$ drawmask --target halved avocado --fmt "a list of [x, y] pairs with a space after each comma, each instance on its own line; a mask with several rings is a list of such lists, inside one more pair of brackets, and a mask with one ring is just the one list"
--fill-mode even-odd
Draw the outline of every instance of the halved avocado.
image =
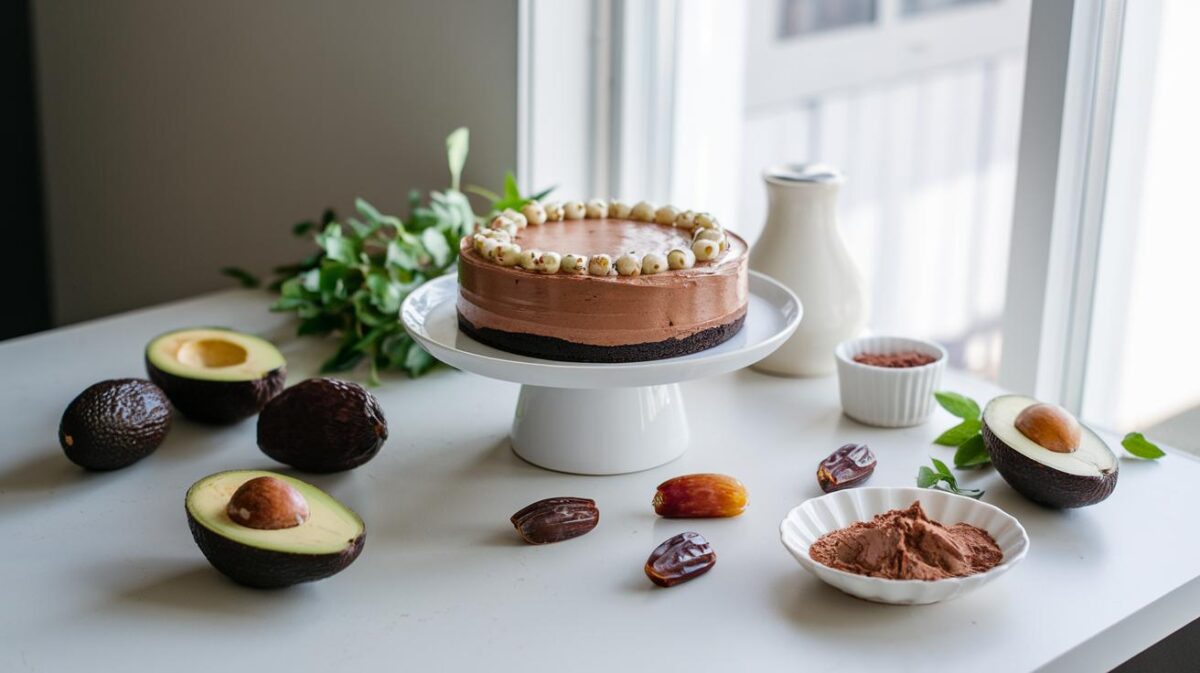
[[[257, 588], [277, 588], [327, 578], [348, 567], [361, 554], [365, 541], [365, 525], [357, 514], [315, 486], [285, 475], [259, 470], [237, 470], [213, 474], [198, 481], [187, 492], [185, 503], [189, 527], [200, 550], [215, 568], [238, 583]], [[249, 527], [233, 521], [226, 511], [231, 498], [244, 483], [259, 477], [272, 477], [283, 481], [298, 490], [310, 509], [305, 521], [293, 527], [267, 530]]]
[[162, 389], [177, 409], [190, 419], [211, 424], [228, 424], [256, 414], [283, 389], [286, 378], [286, 362], [279, 350], [270, 342], [255, 336], [219, 328], [191, 328], [163, 334], [150, 342], [146, 350], [146, 364], [150, 379]]
[[1018, 429], [1018, 418], [1029, 408], [1040, 404], [1034, 398], [1016, 395], [1005, 395], [993, 399], [984, 410], [982, 436], [991, 461], [1003, 478], [1016, 490], [1033, 501], [1056, 508], [1073, 508], [1091, 505], [1106, 499], [1116, 487], [1119, 469], [1117, 457], [1099, 436], [1090, 429], [1080, 424], [1078, 446], [1071, 451], [1053, 450], [1040, 445]]

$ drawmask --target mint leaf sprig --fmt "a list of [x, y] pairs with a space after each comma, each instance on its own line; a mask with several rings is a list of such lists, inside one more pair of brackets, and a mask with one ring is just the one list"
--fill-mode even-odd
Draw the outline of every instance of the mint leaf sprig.
[[1166, 453], [1154, 443], [1145, 438], [1143, 434], [1138, 432], [1130, 432], [1123, 439], [1121, 443], [1124, 448], [1131, 454], [1139, 458], [1150, 460], [1156, 460], [1166, 455]]
[[[985, 492], [979, 489], [962, 488], [958, 486], [956, 477], [944, 463], [936, 458], [930, 458], [934, 467], [920, 466], [916, 480], [918, 487], [945, 491], [977, 499], [981, 498]], [[938, 486], [944, 482], [945, 486]]]
[[955, 467], [959, 469], [977, 467], [990, 463], [990, 458], [984, 445], [981, 433], [982, 423], [982, 412], [980, 406], [972, 399], [960, 394], [948, 391], [939, 391], [934, 393], [936, 401], [951, 414], [961, 419], [960, 423], [945, 431], [934, 440], [934, 444], [956, 447], [954, 458]]

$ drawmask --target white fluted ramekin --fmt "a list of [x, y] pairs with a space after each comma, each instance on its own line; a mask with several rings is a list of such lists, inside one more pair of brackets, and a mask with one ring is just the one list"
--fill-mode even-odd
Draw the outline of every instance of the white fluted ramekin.
[[[908, 427], [922, 423], [930, 416], [934, 401], [933, 394], [938, 388], [946, 364], [947, 354], [944, 348], [933, 342], [902, 337], [872, 336], [844, 341], [835, 348], [842, 406], [847, 416], [865, 424], [883, 427]], [[888, 368], [856, 363], [853, 358], [861, 353], [892, 354], [913, 351], [935, 357], [935, 362], [916, 367]]]
[[[956, 598], [995, 579], [1019, 563], [1028, 552], [1030, 542], [1027, 532], [1016, 519], [993, 505], [943, 491], [910, 487], [864, 487], [843, 490], [809, 500], [790, 511], [780, 526], [781, 542], [803, 567], [823, 581], [848, 594], [874, 602], [911, 605], [933, 603]], [[906, 508], [918, 500], [928, 517], [948, 526], [964, 522], [987, 531], [1002, 550], [1002, 562], [981, 574], [935, 580], [896, 580], [864, 576], [828, 567], [812, 559], [809, 553], [811, 545], [823, 535], [894, 509]]]

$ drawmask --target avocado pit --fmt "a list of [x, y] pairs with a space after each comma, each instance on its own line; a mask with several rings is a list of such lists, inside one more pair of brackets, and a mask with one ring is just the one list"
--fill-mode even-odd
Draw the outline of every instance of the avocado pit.
[[1043, 448], [1059, 453], [1072, 453], [1078, 449], [1081, 439], [1081, 430], [1078, 421], [1067, 411], [1056, 405], [1044, 403], [1037, 403], [1027, 407], [1019, 413], [1014, 422], [1015, 428], [1023, 435]]
[[227, 505], [227, 513], [231, 520], [244, 526], [260, 530], [276, 530], [290, 528], [303, 524], [311, 516], [308, 503], [298, 490], [280, 479], [268, 475], [249, 480], [237, 489]]

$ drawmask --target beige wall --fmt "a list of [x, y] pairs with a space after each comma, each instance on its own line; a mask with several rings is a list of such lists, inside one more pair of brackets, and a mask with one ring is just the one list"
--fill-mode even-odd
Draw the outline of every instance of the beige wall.
[[449, 0], [256, 1], [210, 0], [189, 3], [152, 0], [36, 0], [34, 16], [55, 321], [62, 324], [228, 286], [216, 270], [230, 263], [258, 270], [298, 258], [309, 248], [289, 235], [290, 225], [331, 205], [346, 213], [359, 194], [387, 210], [402, 208], [409, 187], [437, 188], [447, 184], [443, 137], [459, 124], [471, 126], [473, 145], [464, 181], [497, 186], [505, 169], [515, 168], [517, 1]]

